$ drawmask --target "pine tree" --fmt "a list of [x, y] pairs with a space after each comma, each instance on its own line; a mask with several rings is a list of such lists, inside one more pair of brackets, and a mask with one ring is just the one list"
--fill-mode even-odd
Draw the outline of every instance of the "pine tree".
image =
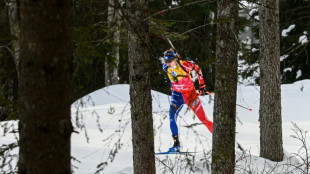
[[[280, 3], [280, 32], [282, 37], [280, 38], [281, 52], [281, 56], [283, 56], [281, 60], [281, 79], [282, 83], [292, 83], [298, 80], [309, 79], [310, 77], [310, 58], [309, 54], [310, 50], [310, 41], [309, 37], [310, 29], [310, 1], [299, 0], [295, 1], [287, 0], [282, 0]], [[291, 27], [291, 30], [282, 35], [282, 31], [286, 30]]]
[[0, 3], [0, 121], [12, 119], [17, 119], [16, 106], [18, 94], [17, 96], [17, 74], [12, 53], [12, 48], [10, 40], [14, 38], [10, 34], [10, 27], [8, 19], [7, 14], [6, 2], [2, 1]]
[[127, 1], [128, 16], [127, 20], [128, 26], [128, 47], [129, 67], [130, 75], [129, 73], [130, 91], [131, 115], [132, 131], [133, 159], [134, 173], [141, 174], [139, 173], [151, 174], [155, 173], [154, 139], [153, 129], [152, 108], [151, 86], [150, 81], [150, 58], [149, 47], [150, 43], [149, 38], [149, 29], [147, 17], [148, 5], [147, 0], [134, 0], [132, 1]]
[[121, 13], [120, 6], [121, 2], [118, 0], [109, 0], [108, 9], [108, 25], [110, 32], [110, 41], [112, 45], [112, 50], [107, 54], [111, 54], [111, 56], [112, 60], [110, 60], [106, 59], [105, 66], [105, 86], [113, 85], [119, 83], [119, 75], [118, 70], [119, 72], [120, 51], [120, 35]]
[[18, 7], [17, 3], [18, 4], [17, 0], [6, 1], [7, 12], [10, 25], [10, 31], [11, 35], [15, 37], [12, 41], [13, 49], [14, 59], [16, 66], [17, 74], [19, 74], [19, 67], [20, 57], [20, 53], [19, 48], [20, 50], [19, 38], [19, 34], [20, 30], [19, 26]]
[[282, 161], [283, 157], [282, 125], [281, 110], [281, 91], [280, 68], [280, 47], [279, 24], [279, 0], [260, 0], [259, 15], [260, 22], [259, 25], [260, 51], [260, 108], [259, 112], [260, 128], [260, 156], [275, 161]]
[[237, 74], [237, 62], [238, 44], [237, 37], [238, 33], [236, 24], [238, 19], [238, 4], [233, 0], [220, 0], [218, 3], [218, 9], [217, 16], [219, 22], [217, 26], [217, 36], [218, 38], [216, 46], [217, 63], [216, 64], [215, 87], [215, 97], [213, 118], [214, 117], [212, 145], [212, 173], [216, 174], [221, 173], [230, 174], [234, 173], [235, 159], [235, 141], [236, 119]]
[[78, 0], [77, 0], [74, 0], [73, 3], [74, 8], [73, 25], [73, 38], [74, 49], [73, 80], [73, 92], [72, 102], [73, 102], [86, 95], [96, 90], [103, 88], [105, 84], [105, 74], [104, 72], [105, 68], [104, 63], [107, 58], [107, 52], [111, 49], [107, 39], [108, 31], [108, 26], [106, 25], [107, 13], [103, 12], [107, 10], [108, 5], [107, 1]]
[[21, 16], [20, 25], [21, 29], [20, 38], [20, 65], [19, 88], [19, 108], [20, 112], [19, 129], [19, 150], [18, 173], [23, 174], [27, 173], [32, 174], [54, 173], [71, 174], [70, 140], [72, 129], [70, 116], [71, 90], [72, 62], [73, 55], [71, 38], [72, 26], [71, 28], [72, 8], [72, 1], [68, 0], [60, 1], [56, 0], [42, 1], [31, 0], [27, 1], [21, 1]]

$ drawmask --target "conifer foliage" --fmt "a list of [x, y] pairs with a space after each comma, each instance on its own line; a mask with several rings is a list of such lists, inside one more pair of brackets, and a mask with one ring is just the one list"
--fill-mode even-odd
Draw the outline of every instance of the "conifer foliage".
[[310, 79], [310, 43], [310, 1], [300, 0], [295, 1], [287, 0], [282, 0], [279, 7], [280, 13], [280, 24], [281, 60], [281, 83], [292, 83], [296, 81], [306, 79]]

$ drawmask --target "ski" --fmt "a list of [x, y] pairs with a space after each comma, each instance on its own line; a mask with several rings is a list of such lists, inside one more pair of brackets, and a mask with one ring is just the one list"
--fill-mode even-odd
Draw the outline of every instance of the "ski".
[[174, 154], [183, 154], [183, 155], [196, 153], [198, 152], [171, 152], [167, 151], [169, 152], [163, 152], [155, 153], [155, 155], [161, 155]]

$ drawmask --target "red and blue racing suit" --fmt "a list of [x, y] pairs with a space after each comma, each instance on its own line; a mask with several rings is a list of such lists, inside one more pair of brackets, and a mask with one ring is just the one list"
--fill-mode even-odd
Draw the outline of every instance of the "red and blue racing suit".
[[175, 67], [169, 68], [166, 63], [163, 66], [164, 71], [167, 72], [169, 78], [171, 83], [172, 92], [170, 106], [169, 110], [170, 124], [170, 128], [173, 135], [178, 135], [178, 128], [176, 123], [178, 115], [184, 104], [187, 104], [193, 111], [199, 119], [208, 129], [212, 134], [213, 130], [213, 124], [207, 117], [201, 104], [201, 102], [197, 95], [197, 93], [192, 80], [190, 73], [193, 70], [197, 72], [199, 83], [200, 85], [204, 84], [202, 73], [199, 67], [193, 63], [189, 61], [184, 61], [180, 60]]

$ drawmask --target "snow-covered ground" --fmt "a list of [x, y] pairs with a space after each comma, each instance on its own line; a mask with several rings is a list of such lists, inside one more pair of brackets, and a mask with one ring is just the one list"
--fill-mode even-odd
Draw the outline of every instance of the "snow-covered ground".
[[[105, 168], [99, 173], [120, 174], [133, 173], [130, 112], [129, 95], [129, 85], [115, 85], [96, 91], [76, 102], [72, 106], [72, 122], [77, 132], [72, 134], [72, 156], [76, 159], [72, 160], [74, 173], [81, 174], [92, 174], [99, 170]], [[275, 163], [258, 157], [259, 153], [259, 124], [258, 120], [259, 106], [259, 87], [255, 86], [238, 86], [238, 96], [237, 103], [243, 106], [254, 109], [252, 112], [241, 107], [237, 107], [237, 130], [236, 143], [240, 144], [245, 151], [236, 148], [236, 158], [237, 162], [236, 173], [303, 173], [299, 171], [292, 171], [294, 167], [288, 168], [287, 164], [290, 162], [293, 165], [298, 163], [297, 158], [293, 158], [293, 153], [298, 153], [304, 156], [299, 150], [302, 146], [301, 142], [290, 136], [294, 135], [292, 122], [296, 123], [299, 127], [306, 131], [310, 131], [310, 109], [308, 101], [310, 97], [310, 80], [304, 80], [288, 85], [282, 85], [282, 106], [283, 128], [283, 146], [285, 150], [285, 160], [280, 163]], [[175, 173], [210, 173], [207, 168], [211, 161], [212, 136], [205, 126], [200, 124], [195, 124], [200, 122], [187, 107], [183, 107], [178, 120], [180, 131], [180, 138], [182, 151], [191, 151], [198, 152], [189, 156], [183, 155], [166, 155], [156, 156], [156, 167], [157, 173], [172, 173], [171, 170]], [[155, 137], [155, 152], [166, 151], [172, 144], [172, 139], [169, 126], [168, 112], [169, 104], [169, 96], [152, 90], [153, 102], [153, 113]], [[213, 121], [213, 102], [211, 96], [202, 96], [201, 99], [206, 113], [209, 119]], [[3, 136], [3, 128], [0, 126], [0, 145], [9, 143], [15, 140], [14, 135], [9, 133]], [[14, 124], [16, 129], [16, 123], [9, 121], [9, 125]], [[306, 143], [310, 144], [310, 139], [307, 139]], [[18, 153], [16, 148], [12, 153]], [[192, 168], [188, 166], [189, 162], [192, 164]]]

